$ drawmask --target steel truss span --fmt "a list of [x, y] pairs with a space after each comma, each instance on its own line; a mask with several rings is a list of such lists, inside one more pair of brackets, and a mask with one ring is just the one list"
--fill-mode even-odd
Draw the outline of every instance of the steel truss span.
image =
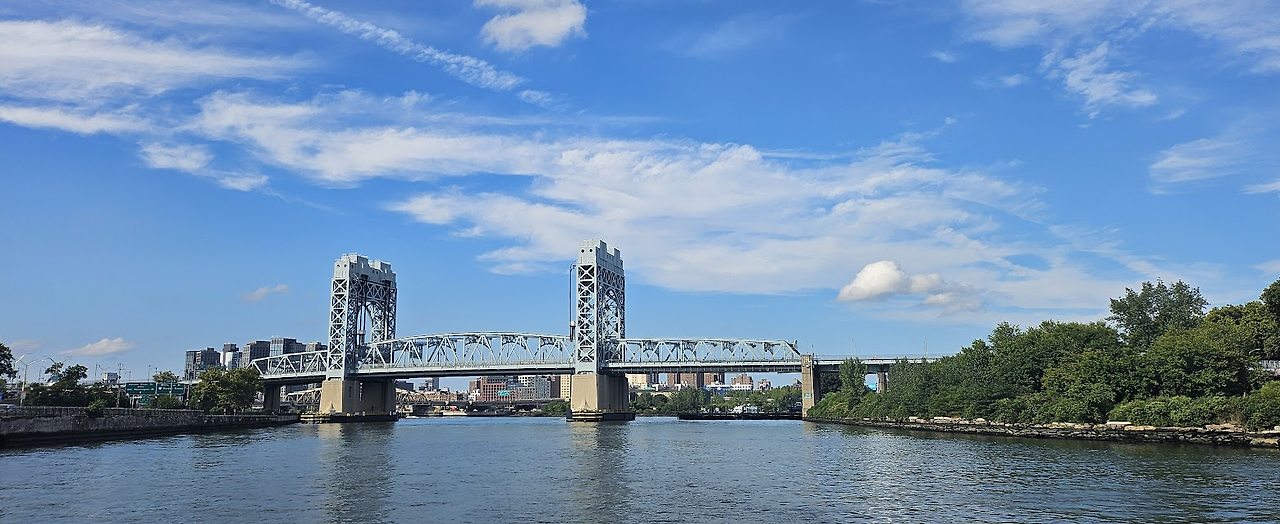
[[603, 367], [613, 372], [634, 373], [674, 372], [704, 370], [730, 371], [795, 372], [800, 371], [800, 354], [796, 341], [776, 340], [725, 339], [680, 339], [618, 339], [613, 356]]
[[373, 344], [366, 357], [361, 360], [358, 369], [361, 376], [411, 370], [425, 373], [473, 371], [489, 372], [504, 371], [536, 373], [540, 371], [566, 373], [573, 369], [573, 348], [568, 336], [506, 332], [478, 332], [433, 334], [402, 338]]

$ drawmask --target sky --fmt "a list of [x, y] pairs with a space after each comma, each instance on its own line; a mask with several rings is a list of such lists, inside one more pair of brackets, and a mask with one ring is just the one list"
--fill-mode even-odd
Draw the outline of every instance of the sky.
[[1110, 300], [1146, 281], [1187, 281], [1216, 306], [1254, 301], [1280, 270], [1280, 5], [1266, 0], [838, 2], [500, 0], [351, 2], [287, 0], [185, 4], [161, 1], [40, 0], [0, 4], [0, 243], [9, 265], [0, 280], [0, 340], [31, 360], [77, 363], [140, 380], [161, 369], [181, 371], [184, 351], [280, 336], [324, 341], [332, 263], [346, 252], [388, 261], [398, 275], [398, 335], [469, 331], [568, 332], [571, 264], [583, 239], [598, 238], [621, 250], [627, 273], [627, 334], [635, 338], [684, 337], [788, 339], [821, 356], [885, 357], [953, 354], [998, 324], [1105, 320]]

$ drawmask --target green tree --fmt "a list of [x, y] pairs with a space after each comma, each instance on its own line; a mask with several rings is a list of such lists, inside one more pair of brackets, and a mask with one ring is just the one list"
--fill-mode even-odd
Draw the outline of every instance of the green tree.
[[1204, 310], [1208, 303], [1201, 295], [1198, 288], [1193, 288], [1180, 280], [1168, 287], [1159, 278], [1156, 283], [1144, 282], [1139, 292], [1126, 288], [1124, 297], [1111, 300], [1111, 315], [1107, 318], [1117, 325], [1126, 343], [1145, 350], [1160, 335], [1173, 328], [1193, 329], [1204, 317]]
[[1196, 397], [1215, 395], [1241, 395], [1251, 389], [1252, 365], [1254, 361], [1248, 354], [1250, 340], [1247, 333], [1239, 326], [1205, 323], [1193, 329], [1179, 329], [1168, 332], [1156, 339], [1146, 355], [1151, 360], [1160, 395]]
[[1205, 318], [1205, 322], [1210, 322], [1241, 327], [1250, 339], [1249, 353], [1259, 358], [1271, 360], [1280, 359], [1280, 325], [1262, 301], [1252, 301], [1243, 305], [1229, 305], [1215, 308], [1209, 311]]
[[180, 379], [174, 372], [166, 370], [156, 373], [153, 377], [153, 381], [157, 383], [177, 383]]
[[156, 409], [182, 409], [184, 406], [180, 400], [176, 397], [171, 395], [157, 395], [151, 399], [148, 405], [149, 408]]
[[7, 378], [12, 378], [16, 377], [17, 373], [14, 363], [14, 358], [11, 349], [6, 345], [0, 342], [0, 378], [9, 377]]
[[1280, 279], [1277, 279], [1262, 292], [1260, 299], [1265, 305], [1267, 309], [1271, 314], [1274, 321], [1280, 324]]
[[199, 382], [192, 386], [188, 400], [191, 407], [208, 412], [218, 412], [231, 413], [245, 409], [252, 403], [261, 386], [259, 374], [255, 368], [245, 368], [227, 370], [218, 367], [208, 369], [202, 374]]
[[568, 416], [569, 404], [566, 400], [552, 400], [543, 405], [541, 409], [543, 414], [553, 416]]
[[866, 390], [865, 384], [867, 373], [867, 366], [859, 359], [846, 359], [839, 365], [840, 390], [851, 393], [856, 397], [861, 397]]

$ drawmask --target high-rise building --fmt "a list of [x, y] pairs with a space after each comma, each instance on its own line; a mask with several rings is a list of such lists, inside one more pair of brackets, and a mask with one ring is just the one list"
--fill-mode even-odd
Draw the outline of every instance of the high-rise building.
[[286, 354], [299, 353], [306, 351], [305, 345], [300, 343], [295, 339], [282, 337], [273, 337], [270, 342], [270, 351], [269, 356], [278, 356]]
[[736, 386], [741, 385], [754, 386], [754, 379], [746, 373], [741, 373], [741, 374], [734, 376], [732, 380], [732, 385]]
[[703, 380], [704, 384], [725, 384], [725, 372], [714, 372], [712, 373], [705, 373], [703, 376]]
[[569, 399], [570, 397], [571, 375], [560, 375], [556, 377], [559, 379], [560, 386], [559, 389], [559, 398], [564, 399]]
[[316, 341], [305, 344], [305, 351], [310, 352], [327, 351], [328, 347], [326, 344]]
[[195, 380], [205, 371], [211, 367], [217, 366], [221, 366], [221, 356], [219, 351], [210, 347], [203, 350], [192, 350], [186, 352], [186, 359], [183, 378], [186, 380]]
[[270, 356], [271, 342], [259, 340], [248, 342], [242, 348], [242, 362], [247, 366], [250, 361]]
[[241, 367], [243, 363], [241, 353], [236, 344], [232, 343], [224, 343], [220, 359], [220, 364], [227, 369], [237, 369]]
[[440, 377], [426, 377], [420, 387], [420, 391], [438, 391], [440, 388]]

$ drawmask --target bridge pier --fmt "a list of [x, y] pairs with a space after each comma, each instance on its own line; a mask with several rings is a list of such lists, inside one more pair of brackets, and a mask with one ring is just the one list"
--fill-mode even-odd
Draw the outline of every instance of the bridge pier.
[[877, 393], [883, 393], [887, 391], [887, 379], [888, 373], [884, 370], [877, 372]]
[[274, 412], [279, 411], [281, 403], [281, 386], [268, 384], [263, 387], [263, 411], [268, 412]]
[[570, 411], [567, 417], [569, 421], [593, 422], [612, 421], [630, 421], [635, 419], [635, 412], [630, 409], [629, 386], [625, 376], [618, 376], [594, 373], [582, 373], [571, 376], [570, 395]]
[[820, 401], [822, 396], [820, 376], [812, 355], [801, 355], [801, 378], [802, 400], [802, 415], [807, 417], [809, 409], [813, 407]]
[[385, 380], [375, 380], [361, 381], [350, 379], [331, 379], [323, 382], [321, 386], [320, 401], [318, 412], [341, 414], [370, 413], [389, 413], [395, 410], [395, 391], [393, 382]]

